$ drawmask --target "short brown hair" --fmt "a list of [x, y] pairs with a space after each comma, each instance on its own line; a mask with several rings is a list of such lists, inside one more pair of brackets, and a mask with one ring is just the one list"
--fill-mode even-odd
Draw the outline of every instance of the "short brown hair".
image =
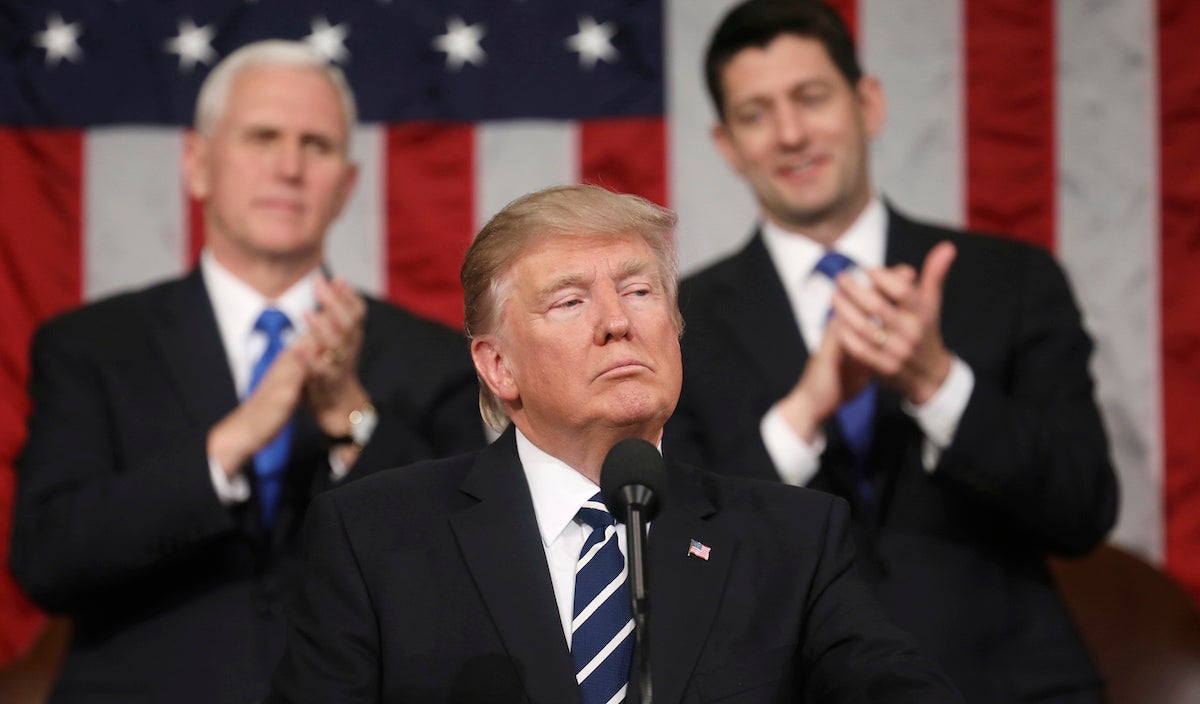
[[[678, 275], [673, 249], [669, 239], [677, 220], [675, 213], [638, 196], [616, 193], [593, 185], [567, 185], [548, 188], [525, 195], [511, 202], [485, 224], [468, 249], [460, 274], [464, 295], [464, 323], [468, 339], [495, 331], [501, 310], [508, 296], [507, 273], [535, 239], [548, 236], [582, 236], [638, 233], [654, 253], [678, 333], [682, 333], [683, 321], [677, 305]], [[498, 432], [508, 425], [509, 419], [500, 401], [480, 377], [480, 411], [486, 423]]]
[[815, 0], [747, 0], [728, 12], [710, 38], [705, 57], [705, 78], [709, 94], [720, 121], [725, 119], [725, 97], [721, 74], [724, 68], [743, 50], [751, 48], [764, 48], [779, 36], [790, 35], [813, 39], [822, 44], [836, 68], [852, 88], [858, 85], [862, 72], [851, 32], [839, 14], [831, 7]]

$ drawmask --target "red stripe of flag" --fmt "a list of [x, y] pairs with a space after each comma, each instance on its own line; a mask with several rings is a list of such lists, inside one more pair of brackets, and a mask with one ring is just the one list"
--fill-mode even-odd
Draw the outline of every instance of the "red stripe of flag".
[[474, 134], [472, 126], [424, 123], [392, 126], [387, 129], [385, 210], [387, 254], [386, 282], [389, 298], [407, 309], [461, 329], [463, 299], [458, 275], [462, 260], [473, 236], [474, 224]]
[[[26, 393], [29, 342], [35, 326], [45, 318], [80, 303], [82, 288], [82, 240], [81, 211], [83, 148], [81, 135], [73, 131], [0, 129], [0, 250], [0, 299], [4, 304], [0, 343], [0, 565], [6, 565], [14, 482], [13, 463], [24, 439], [24, 422], [29, 409]], [[45, 619], [18, 593], [6, 568], [0, 571], [0, 662], [9, 661], [28, 646]]]
[[614, 191], [637, 194], [661, 205], [667, 205], [666, 127], [663, 118], [648, 117], [642, 118], [602, 119], [584, 121], [579, 124], [580, 181], [600, 185]]
[[973, 0], [964, 3], [966, 54], [966, 111], [967, 217], [970, 227], [1004, 233], [1054, 249], [1056, 187], [1055, 128], [1055, 2], [1013, 2], [1009, 0]]
[[[182, 263], [184, 267], [189, 268], [194, 267], [198, 262], [200, 253], [204, 246], [206, 239], [206, 233], [204, 215], [204, 203], [190, 196], [185, 183], [183, 187], [183, 200], [185, 211], [182, 215], [187, 230], [185, 250], [187, 259]], [[180, 147], [186, 150], [186, 144], [191, 134], [191, 129], [184, 129]], [[181, 162], [186, 164], [184, 155], [181, 155]]]
[[1196, 42], [1195, 29], [1200, 27], [1200, 5], [1192, 0], [1160, 0], [1158, 13], [1160, 149], [1161, 229], [1160, 255], [1162, 358], [1163, 392], [1165, 526], [1167, 568], [1185, 584], [1195, 600], [1200, 601], [1200, 435], [1196, 410], [1200, 391], [1200, 290], [1195, 281], [1200, 268], [1200, 168], [1197, 164], [1200, 147], [1200, 74], [1194, 68], [1200, 64], [1200, 43]]
[[183, 263], [185, 267], [190, 268], [196, 265], [206, 240], [206, 235], [204, 215], [204, 204], [199, 200], [193, 198], [185, 192], [184, 196], [185, 210], [185, 219], [187, 230], [187, 243], [186, 247], [187, 261]]

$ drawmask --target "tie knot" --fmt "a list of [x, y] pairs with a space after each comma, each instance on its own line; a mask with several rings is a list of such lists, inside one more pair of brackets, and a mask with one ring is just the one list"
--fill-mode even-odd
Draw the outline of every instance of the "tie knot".
[[259, 331], [264, 332], [270, 340], [279, 340], [283, 331], [291, 328], [291, 320], [281, 311], [274, 308], [267, 308], [260, 315], [255, 324], [254, 328]]
[[601, 494], [597, 493], [584, 503], [577, 514], [577, 518], [591, 527], [595, 530], [603, 530], [610, 526], [615, 525], [615, 521], [602, 501]]
[[816, 265], [815, 269], [821, 273], [832, 279], [844, 271], [854, 266], [854, 261], [839, 252], [831, 251], [827, 251], [822, 257]]

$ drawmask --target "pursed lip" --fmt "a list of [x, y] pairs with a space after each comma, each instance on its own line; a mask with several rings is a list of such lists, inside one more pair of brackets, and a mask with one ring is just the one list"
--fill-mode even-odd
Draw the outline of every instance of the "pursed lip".
[[302, 204], [296, 199], [284, 197], [279, 197], [265, 196], [254, 199], [254, 204], [257, 208], [294, 214], [299, 214], [303, 209]]
[[650, 366], [637, 359], [630, 358], [618, 360], [607, 366], [596, 378], [600, 378], [613, 375], [618, 375], [643, 369], [649, 370]]

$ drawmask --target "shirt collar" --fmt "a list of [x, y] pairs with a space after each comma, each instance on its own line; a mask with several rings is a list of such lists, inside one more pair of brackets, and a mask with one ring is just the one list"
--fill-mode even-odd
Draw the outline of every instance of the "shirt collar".
[[254, 326], [261, 312], [268, 307], [278, 308], [288, 316], [297, 335], [303, 333], [307, 326], [303, 314], [316, 308], [315, 289], [315, 277], [321, 274], [319, 267], [308, 273], [273, 301], [265, 297], [218, 262], [208, 248], [202, 251], [200, 258], [200, 269], [217, 321], [222, 338], [227, 344], [236, 344], [248, 338], [253, 332]]
[[[761, 226], [764, 244], [782, 280], [790, 282], [801, 282], [811, 275], [818, 261], [825, 252], [824, 247], [803, 233], [786, 230], [770, 221], [764, 221]], [[833, 249], [849, 257], [860, 268], [881, 267], [885, 262], [886, 209], [878, 197], [873, 197], [848, 229], [834, 242]]]
[[[517, 449], [530, 490], [536, 518], [544, 546], [548, 547], [559, 537], [574, 520], [581, 505], [599, 491], [599, 487], [575, 469], [537, 447], [517, 427], [516, 432]], [[623, 522], [617, 517], [617, 524]]]
[[529, 486], [535, 513], [544, 546], [550, 546], [574, 519], [583, 503], [599, 491], [599, 487], [570, 466], [535, 446], [518, 428], [516, 432], [517, 449]]

